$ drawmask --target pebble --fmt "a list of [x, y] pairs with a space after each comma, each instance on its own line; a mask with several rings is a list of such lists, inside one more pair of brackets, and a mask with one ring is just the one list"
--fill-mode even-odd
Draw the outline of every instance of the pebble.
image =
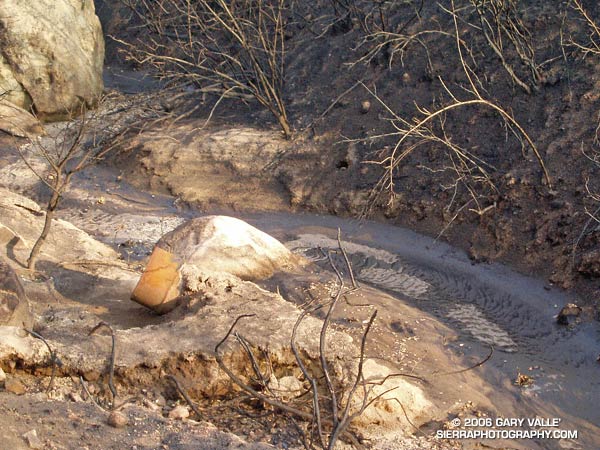
[[11, 377], [6, 379], [4, 384], [5, 390], [12, 393], [17, 395], [21, 395], [25, 394], [26, 390], [26, 387], [17, 379]]
[[35, 429], [33, 429], [22, 435], [23, 438], [27, 443], [30, 449], [41, 449], [43, 448], [43, 444], [40, 438], [39, 438]]
[[3, 369], [1, 367], [0, 369], [0, 385], [4, 385], [4, 384], [6, 380], [6, 375]]
[[166, 400], [162, 394], [157, 394], [155, 399], [155, 403], [159, 406], [164, 407], [166, 404]]
[[169, 412], [168, 417], [171, 419], [178, 420], [182, 420], [189, 417], [190, 413], [187, 407], [182, 405], [178, 405]]
[[157, 411], [161, 410], [161, 407], [157, 404], [151, 400], [147, 398], [146, 397], [143, 401], [143, 405], [153, 411]]
[[371, 108], [371, 103], [367, 100], [366, 100], [361, 103], [361, 113], [365, 114], [369, 112]]
[[125, 427], [128, 423], [128, 418], [123, 413], [116, 411], [112, 411], [108, 417], [107, 419], [107, 423], [111, 426], [115, 428], [121, 428]]
[[80, 394], [77, 392], [70, 392], [68, 395], [69, 399], [74, 402], [79, 403], [84, 401]]

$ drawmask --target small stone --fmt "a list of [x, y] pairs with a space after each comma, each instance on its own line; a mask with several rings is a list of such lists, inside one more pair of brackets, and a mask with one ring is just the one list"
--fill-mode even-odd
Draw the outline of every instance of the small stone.
[[369, 112], [371, 108], [371, 104], [370, 101], [366, 100], [361, 103], [361, 107], [360, 110], [362, 114], [365, 114]]
[[151, 400], [147, 398], [145, 398], [142, 403], [143, 403], [144, 406], [155, 412], [161, 410], [161, 407], [157, 404], [155, 403]]
[[100, 372], [95, 370], [91, 370], [83, 373], [83, 377], [86, 381], [90, 382], [94, 382], [98, 380], [100, 377]]
[[11, 377], [6, 379], [4, 384], [5, 390], [12, 393], [17, 395], [21, 395], [25, 394], [26, 390], [26, 387], [17, 379]]
[[182, 420], [189, 417], [190, 413], [187, 407], [182, 405], [178, 405], [169, 412], [168, 417], [171, 419], [178, 420]]
[[411, 79], [411, 75], [405, 72], [402, 76], [402, 81], [405, 85], [406, 84], [410, 83]]
[[39, 437], [38, 437], [37, 433], [35, 429], [33, 429], [22, 435], [23, 438], [27, 443], [30, 449], [41, 449], [43, 448], [43, 444]]
[[529, 386], [533, 384], [533, 378], [527, 375], [518, 372], [515, 382], [515, 385], [522, 386], [520, 387], [525, 387]]
[[167, 403], [165, 398], [161, 393], [157, 394], [155, 399], [154, 401], [158, 406], [162, 407], [166, 406], [166, 402]]
[[6, 380], [6, 375], [3, 369], [1, 367], [0, 370], [0, 386], [3, 386]]
[[77, 392], [72, 392], [68, 394], [69, 399], [74, 402], [83, 402], [83, 399], [81, 395]]
[[116, 411], [112, 411], [108, 417], [107, 420], [108, 425], [109, 425], [115, 428], [121, 428], [125, 427], [128, 423], [128, 418], [123, 413]]
[[577, 305], [573, 303], [567, 303], [561, 310], [557, 316], [557, 323], [561, 325], [569, 325], [570, 321], [578, 317], [582, 313], [582, 308]]

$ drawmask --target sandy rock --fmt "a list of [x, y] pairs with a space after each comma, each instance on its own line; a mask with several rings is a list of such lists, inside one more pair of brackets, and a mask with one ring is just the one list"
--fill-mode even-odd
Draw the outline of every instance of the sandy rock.
[[294, 376], [285, 376], [280, 378], [276, 378], [273, 374], [269, 380], [268, 387], [278, 396], [285, 400], [288, 400], [295, 397], [301, 395], [305, 391], [303, 383]]
[[49, 352], [47, 348], [41, 340], [33, 338], [20, 327], [8, 326], [0, 326], [0, 362], [7, 361], [9, 365], [17, 360], [25, 361], [30, 364], [44, 364], [49, 356]]
[[[291, 153], [291, 142], [282, 139], [280, 132], [243, 127], [215, 130], [193, 131], [197, 126], [182, 125], [173, 129], [172, 135], [177, 141], [165, 137], [164, 132], [160, 130], [150, 130], [132, 139], [130, 148], [143, 149], [140, 153], [140, 162], [146, 171], [160, 177], [161, 182], [176, 196], [188, 202], [202, 204], [219, 204], [238, 205], [243, 209], [282, 210], [289, 207], [288, 193], [282, 190], [276, 175], [278, 164], [283, 154]], [[306, 145], [299, 149], [294, 149], [294, 153], [300, 157], [310, 158], [312, 170], [315, 155], [303, 155]]]
[[2, 368], [0, 368], [0, 386], [3, 386], [6, 380], [6, 374]]
[[36, 117], [20, 107], [10, 103], [0, 97], [0, 130], [1, 130], [18, 137], [32, 137], [43, 134], [44, 130]]
[[6, 391], [12, 393], [16, 395], [21, 395], [25, 394], [27, 390], [23, 383], [21, 382], [17, 379], [13, 377], [8, 377], [5, 381], [4, 387]]
[[127, 416], [122, 413], [118, 411], [112, 411], [109, 415], [107, 419], [107, 424], [115, 428], [121, 428], [125, 427], [128, 423], [128, 419]]
[[41, 0], [33, 2], [25, 2], [18, 0], [0, 0], [0, 36], [2, 59], [0, 63], [0, 90], [11, 90], [7, 99], [21, 108], [28, 109], [33, 106], [40, 116], [59, 117], [79, 108], [82, 102], [91, 106], [101, 94], [103, 89], [102, 73], [104, 54], [104, 41], [99, 20], [95, 14], [94, 2], [90, 0]]
[[266, 278], [276, 272], [291, 269], [299, 264], [300, 259], [294, 255], [277, 240], [240, 220], [225, 216], [208, 216], [191, 220], [162, 237], [156, 245], [145, 271], [132, 295], [132, 300], [161, 312], [166, 312], [175, 306], [174, 301], [186, 286], [182, 285], [180, 269], [185, 265], [187, 269], [188, 288], [196, 291], [190, 267], [197, 269], [198, 278], [207, 278], [214, 274], [230, 274], [248, 281]]
[[190, 415], [189, 409], [185, 406], [181, 405], [178, 405], [172, 409], [167, 416], [171, 419], [176, 420], [182, 420], [188, 418]]
[[28, 329], [32, 329], [34, 320], [30, 310], [29, 303], [22, 286], [16, 274], [7, 262], [0, 255], [0, 325], [22, 327]]
[[42, 449], [43, 447], [43, 443], [40, 438], [39, 438], [35, 429], [33, 429], [22, 435], [23, 438], [31, 449]]
[[[372, 360], [366, 360], [363, 367], [363, 374], [366, 381], [373, 383], [367, 399], [371, 400], [382, 395], [374, 402], [353, 422], [367, 430], [376, 428], [379, 435], [387, 433], [393, 434], [402, 429], [409, 430], [411, 426], [406, 419], [406, 415], [414, 425], [418, 426], [429, 420], [434, 413], [435, 407], [425, 396], [422, 390], [401, 377], [391, 377], [381, 384], [376, 384], [394, 372], [388, 368]], [[362, 405], [362, 399], [360, 395], [354, 398], [355, 407]]]
[[[70, 223], [60, 219], [53, 220], [51, 231], [41, 251], [41, 259], [51, 258], [62, 263], [81, 258], [84, 254], [86, 260], [116, 260], [118, 256], [117, 252], [108, 246], [94, 239], [84, 232]], [[32, 243], [36, 241], [43, 227], [44, 215], [39, 205], [30, 199], [4, 188], [0, 188], [0, 225], [11, 230], [15, 230], [24, 242]]]

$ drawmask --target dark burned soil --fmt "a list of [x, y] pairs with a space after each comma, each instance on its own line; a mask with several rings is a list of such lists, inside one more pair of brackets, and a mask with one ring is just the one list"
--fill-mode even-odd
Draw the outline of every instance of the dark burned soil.
[[[525, 273], [545, 276], [551, 284], [573, 289], [589, 306], [598, 304], [600, 265], [598, 220], [598, 132], [600, 104], [600, 54], [580, 49], [598, 38], [572, 2], [542, 2], [527, 0], [514, 3], [511, 21], [517, 32], [497, 31], [491, 38], [501, 43], [502, 60], [486, 39], [480, 19], [469, 1], [456, 2], [457, 20], [455, 29], [450, 2], [385, 2], [381, 11], [368, 2], [296, 2], [298, 12], [287, 29], [285, 98], [298, 145], [317, 146], [324, 158], [312, 166], [304, 181], [308, 194], [290, 203], [292, 208], [355, 217], [366, 213], [369, 217], [410, 228], [447, 241], [468, 251], [475, 262], [502, 261]], [[447, 145], [415, 138], [406, 139], [399, 152], [414, 146], [392, 172], [393, 180], [381, 179], [387, 175], [382, 164], [398, 141], [397, 126], [401, 117], [408, 125], [443, 106], [475, 98], [467, 73], [481, 96], [511, 114], [535, 144], [550, 177], [551, 185], [546, 182], [539, 161], [520, 133], [508, 128], [497, 112], [482, 104], [454, 108], [431, 122], [431, 132], [468, 153], [470, 162], [460, 159]], [[212, 123], [275, 129], [276, 125], [269, 113], [253, 103], [225, 100], [216, 110]], [[108, 0], [97, 4], [106, 33], [134, 42], [140, 36], [135, 20]], [[128, 65], [118, 44], [108, 39], [108, 63], [117, 73], [120, 65]], [[590, 19], [600, 21], [600, 7], [594, 2], [582, 3]], [[217, 97], [205, 96], [201, 118], [206, 118]], [[245, 202], [245, 209], [264, 209], [264, 205]], [[283, 194], [290, 188], [280, 180]], [[188, 104], [197, 105], [198, 98], [190, 98]], [[456, 41], [461, 41], [462, 63]], [[385, 32], [394, 39], [385, 42]]]

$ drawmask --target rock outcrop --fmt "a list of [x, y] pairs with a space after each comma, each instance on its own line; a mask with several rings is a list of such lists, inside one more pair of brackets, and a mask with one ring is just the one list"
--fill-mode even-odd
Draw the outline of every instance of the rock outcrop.
[[184, 287], [181, 282], [184, 277], [188, 279], [188, 285], [193, 282], [189, 278], [206, 278], [214, 274], [229, 274], [245, 280], [256, 280], [270, 277], [275, 272], [291, 269], [299, 263], [300, 259], [274, 238], [238, 219], [225, 216], [208, 216], [190, 220], [164, 236], [157, 243], [143, 275], [132, 295], [132, 299], [159, 312], [166, 312], [175, 306], [174, 301], [180, 294]]
[[[10, 247], [15, 250], [29, 250], [40, 234], [44, 223], [44, 212], [37, 203], [25, 197], [0, 187], [0, 246]], [[84, 254], [87, 260], [102, 260], [108, 258], [114, 258], [118, 255], [113, 249], [97, 241], [70, 223], [60, 219], [55, 219], [47, 239], [42, 249], [42, 259], [57, 261], [63, 263], [74, 260], [77, 255]]]
[[100, 23], [96, 15], [93, 0], [40, 0], [33, 2], [24, 2], [20, 0], [0, 0], [0, 93], [4, 99], [26, 110], [33, 110], [39, 117], [48, 119], [65, 117], [79, 111], [82, 104], [93, 105], [101, 94], [103, 89], [102, 73], [104, 56], [104, 40]]

